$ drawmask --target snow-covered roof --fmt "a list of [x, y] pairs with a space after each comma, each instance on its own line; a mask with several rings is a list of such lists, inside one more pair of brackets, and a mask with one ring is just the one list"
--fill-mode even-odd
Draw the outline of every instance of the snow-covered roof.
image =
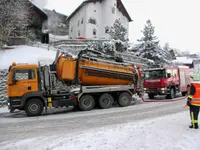
[[193, 61], [194, 60], [188, 57], [176, 57], [176, 60], [173, 60], [174, 63], [189, 64], [192, 64]]
[[44, 18], [48, 18], [47, 13], [42, 9], [44, 8], [40, 8], [36, 3], [37, 2], [31, 1], [29, 0], [30, 4], [32, 4], [35, 9], [38, 9], [36, 10], [41, 12], [40, 13], [44, 16], [46, 17]]

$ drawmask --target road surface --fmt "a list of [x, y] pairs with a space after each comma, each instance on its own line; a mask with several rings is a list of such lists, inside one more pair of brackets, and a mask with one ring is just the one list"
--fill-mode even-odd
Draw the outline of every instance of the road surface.
[[82, 132], [92, 128], [106, 127], [110, 125], [117, 124], [132, 122], [138, 123], [136, 121], [147, 119], [164, 116], [167, 115], [172, 114], [183, 111], [189, 111], [183, 108], [185, 104], [186, 100], [184, 99], [179, 101], [173, 102], [161, 102], [147, 103], [139, 102], [136, 104], [128, 107], [120, 108], [122, 107], [117, 107], [109, 109], [95, 109], [91, 111], [84, 112], [82, 111], [77, 111], [75, 112], [67, 110], [66, 109], [59, 112], [54, 112], [48, 115], [44, 115], [39, 117], [26, 117], [25, 113], [23, 112], [11, 114], [6, 112], [4, 113], [0, 113], [0, 147], [7, 143], [5, 141], [17, 141], [32, 137], [42, 136], [46, 136], [59, 135], [61, 132], [66, 134]]

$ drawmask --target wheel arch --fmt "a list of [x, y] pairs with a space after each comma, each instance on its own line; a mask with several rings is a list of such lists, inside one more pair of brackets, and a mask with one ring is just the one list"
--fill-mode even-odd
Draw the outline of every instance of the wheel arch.
[[36, 98], [41, 100], [43, 104], [44, 107], [45, 105], [45, 99], [42, 94], [41, 92], [28, 92], [30, 93], [26, 93], [22, 98], [21, 103], [21, 107], [24, 107], [26, 103], [27, 102], [31, 99]]

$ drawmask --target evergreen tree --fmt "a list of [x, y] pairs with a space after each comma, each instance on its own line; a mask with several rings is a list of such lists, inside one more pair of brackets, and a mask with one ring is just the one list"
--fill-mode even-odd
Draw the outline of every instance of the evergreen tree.
[[138, 50], [137, 55], [141, 57], [153, 60], [155, 63], [156, 64], [162, 65], [167, 62], [167, 61], [164, 56], [165, 53], [159, 44], [159, 42], [158, 38], [154, 35], [155, 29], [155, 28], [152, 24], [150, 20], [148, 20], [147, 19], [146, 24], [143, 30], [144, 31], [140, 31], [143, 33], [143, 38], [136, 40], [140, 43], [136, 45], [136, 47]]
[[169, 45], [169, 43], [165, 43], [164, 47], [163, 48], [163, 49], [166, 54], [165, 57], [166, 55], [166, 59], [170, 61], [176, 58], [175, 53], [175, 49], [172, 49]]
[[125, 38], [126, 33], [127, 35], [127, 30], [121, 23], [119, 19], [117, 19], [117, 21], [116, 19], [113, 25], [114, 26], [107, 28], [110, 30], [108, 32], [111, 38], [111, 39], [124, 41], [128, 40]]
[[127, 50], [128, 46], [128, 39], [126, 39], [127, 30], [121, 23], [119, 19], [116, 19], [113, 25], [114, 26], [108, 27], [108, 32], [110, 36], [111, 41], [112, 39], [111, 45], [114, 41], [115, 46], [114, 46], [116, 51], [121, 52], [123, 52]]

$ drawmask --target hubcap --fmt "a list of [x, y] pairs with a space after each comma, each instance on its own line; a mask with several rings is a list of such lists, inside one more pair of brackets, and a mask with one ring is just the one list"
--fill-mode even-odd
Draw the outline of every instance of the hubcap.
[[103, 101], [104, 104], [108, 105], [110, 100], [109, 98], [104, 98]]
[[127, 102], [128, 100], [129, 99], [125, 96], [123, 96], [122, 99], [123, 102]]
[[39, 106], [36, 104], [32, 104], [29, 106], [29, 110], [32, 112], [37, 112], [39, 110]]
[[87, 98], [84, 102], [84, 105], [88, 107], [91, 105], [91, 101], [88, 99]]

